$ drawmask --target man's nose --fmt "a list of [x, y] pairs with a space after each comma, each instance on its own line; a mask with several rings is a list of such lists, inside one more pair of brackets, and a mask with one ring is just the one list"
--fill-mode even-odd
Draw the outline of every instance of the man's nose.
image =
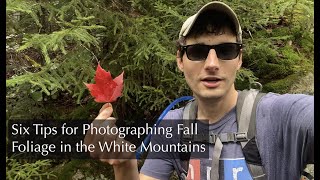
[[205, 62], [205, 67], [203, 67], [207, 70], [219, 70], [219, 60], [217, 56], [216, 51], [213, 49], [211, 49], [208, 54], [207, 58]]

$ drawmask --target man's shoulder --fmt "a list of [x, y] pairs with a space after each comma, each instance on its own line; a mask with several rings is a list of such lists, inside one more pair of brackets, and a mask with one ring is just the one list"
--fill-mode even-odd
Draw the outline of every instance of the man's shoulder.
[[313, 96], [304, 94], [279, 94], [271, 92], [270, 92], [263, 96], [259, 102], [258, 106], [260, 106], [260, 108], [269, 108], [272, 106], [286, 106], [293, 105], [299, 103], [303, 103], [301, 104], [308, 103], [312, 103], [314, 98]]
[[287, 121], [288, 122], [293, 122], [299, 121], [299, 123], [306, 123], [308, 121], [302, 122], [303, 119], [308, 118], [310, 119], [313, 113], [314, 109], [314, 96], [302, 94], [284, 94], [268, 93], [262, 97], [257, 106], [256, 114], [257, 118], [257, 125], [262, 126], [262, 128], [269, 126], [273, 128], [279, 127], [283, 125], [288, 125]]

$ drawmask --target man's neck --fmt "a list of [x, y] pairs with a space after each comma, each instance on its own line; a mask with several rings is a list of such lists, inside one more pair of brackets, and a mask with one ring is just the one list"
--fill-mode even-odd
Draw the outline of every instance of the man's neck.
[[201, 99], [197, 98], [198, 105], [197, 118], [197, 119], [202, 120], [208, 120], [210, 124], [215, 123], [221, 120], [232, 108], [236, 106], [238, 94], [238, 92], [233, 88], [227, 94], [222, 97], [214, 99]]

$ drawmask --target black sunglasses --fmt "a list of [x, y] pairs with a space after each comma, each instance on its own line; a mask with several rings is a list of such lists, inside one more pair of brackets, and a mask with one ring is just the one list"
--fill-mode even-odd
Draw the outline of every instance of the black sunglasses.
[[221, 43], [223, 44], [214, 45], [194, 44], [193, 45], [181, 46], [182, 50], [185, 51], [188, 58], [189, 59], [193, 61], [199, 61], [206, 60], [209, 52], [211, 49], [215, 49], [216, 53], [218, 58], [222, 60], [231, 60], [235, 58], [239, 55], [240, 49], [242, 48], [242, 44], [238, 43]]

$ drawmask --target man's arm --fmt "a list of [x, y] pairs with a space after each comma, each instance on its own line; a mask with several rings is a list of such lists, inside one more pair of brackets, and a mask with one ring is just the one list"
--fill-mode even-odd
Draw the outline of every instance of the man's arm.
[[[115, 180], [125, 180], [129, 179], [136, 180], [156, 180], [156, 179], [139, 173], [138, 168], [137, 161], [134, 153], [124, 152], [123, 153], [119, 152], [110, 152], [108, 153], [99, 151], [95, 151], [90, 153], [91, 156], [98, 159], [103, 162], [112, 165], [114, 169]], [[113, 111], [111, 103], [106, 103], [100, 110], [99, 114], [96, 118], [93, 123], [94, 126], [101, 126], [110, 125], [110, 126], [114, 125], [115, 119], [111, 117]], [[122, 139], [117, 138], [117, 135], [102, 135], [90, 134], [88, 131], [84, 140], [85, 144], [96, 144], [100, 141], [101, 142], [109, 142], [113, 141], [117, 143], [121, 143]], [[126, 141], [125, 143], [130, 143]], [[123, 159], [120, 158], [123, 157]]]
[[314, 100], [313, 96], [298, 94], [290, 94], [280, 95], [272, 93], [269, 93], [261, 99], [257, 109], [257, 141], [259, 150], [263, 164], [269, 179], [299, 179], [302, 171], [307, 163], [312, 163], [314, 158], [313, 156], [314, 150]]

